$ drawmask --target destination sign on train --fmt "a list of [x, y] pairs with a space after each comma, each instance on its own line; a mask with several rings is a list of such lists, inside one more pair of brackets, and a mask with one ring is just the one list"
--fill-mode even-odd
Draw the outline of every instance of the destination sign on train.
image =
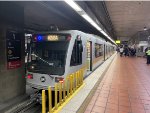
[[41, 36], [43, 35], [38, 35], [34, 37], [34, 41], [39, 41], [37, 42], [46, 41], [63, 41], [67, 40], [67, 37], [63, 35], [55, 35], [51, 34], [53, 35], [49, 35]]
[[48, 35], [47, 40], [50, 41], [58, 41], [59, 39], [58, 35]]

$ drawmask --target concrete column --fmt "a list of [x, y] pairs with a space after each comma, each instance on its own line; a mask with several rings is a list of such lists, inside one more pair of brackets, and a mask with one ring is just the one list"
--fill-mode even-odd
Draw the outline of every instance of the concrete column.
[[[24, 9], [13, 2], [1, 2], [0, 5], [0, 102], [3, 102], [8, 101], [8, 100], [21, 95], [25, 93], [26, 86], [25, 77], [24, 79], [25, 74], [24, 67], [25, 69], [24, 60], [24, 35], [23, 31], [24, 19]], [[13, 69], [8, 69], [7, 66], [7, 46], [6, 42], [7, 40], [6, 36], [7, 30], [13, 30], [18, 32], [21, 33], [21, 37], [20, 35], [21, 41], [21, 67]]]

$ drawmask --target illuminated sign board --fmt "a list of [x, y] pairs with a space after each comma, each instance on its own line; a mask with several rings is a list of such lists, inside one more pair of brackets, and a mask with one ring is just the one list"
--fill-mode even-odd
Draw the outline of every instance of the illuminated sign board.
[[36, 42], [50, 41], [69, 41], [71, 37], [70, 35], [60, 35], [54, 34], [50, 34], [48, 35], [37, 35], [33, 36], [33, 41]]
[[59, 40], [58, 35], [48, 35], [47, 40], [50, 41], [58, 41]]
[[115, 44], [120, 44], [122, 42], [119, 40], [114, 41], [117, 43]]

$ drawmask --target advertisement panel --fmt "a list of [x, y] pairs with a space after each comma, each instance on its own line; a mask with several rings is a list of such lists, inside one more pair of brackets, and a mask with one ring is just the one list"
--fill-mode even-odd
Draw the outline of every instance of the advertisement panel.
[[7, 39], [6, 43], [7, 49], [6, 48], [7, 53], [6, 51], [7, 55], [7, 69], [15, 69], [21, 67], [21, 37], [20, 33], [19, 33], [15, 31], [7, 31], [6, 38]]

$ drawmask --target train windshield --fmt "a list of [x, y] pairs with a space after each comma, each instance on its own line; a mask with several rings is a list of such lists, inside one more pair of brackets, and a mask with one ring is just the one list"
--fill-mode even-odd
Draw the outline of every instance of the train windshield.
[[60, 41], [37, 41], [32, 43], [31, 45], [31, 49], [30, 62], [28, 64], [28, 71], [33, 72], [46, 74], [57, 75], [63, 75], [65, 70], [66, 56], [68, 48], [69, 42], [69, 40], [62, 40]]

